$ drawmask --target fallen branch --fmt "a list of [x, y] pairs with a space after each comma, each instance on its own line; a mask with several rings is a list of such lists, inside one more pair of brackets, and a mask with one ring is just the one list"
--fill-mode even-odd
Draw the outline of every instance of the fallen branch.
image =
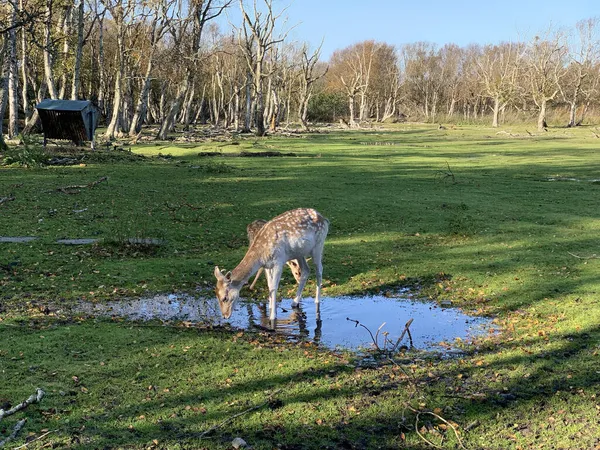
[[405, 327], [403, 331], [393, 347], [392, 352], [395, 351], [399, 344], [402, 340], [405, 334], [408, 334], [410, 343], [410, 347], [412, 348], [414, 347], [411, 333], [409, 328], [412, 323], [414, 319], [412, 317], [410, 320], [406, 322]]
[[228, 418], [218, 424], [211, 427], [205, 431], [201, 433], [198, 437], [200, 439], [204, 438], [207, 435], [227, 424], [231, 422], [237, 418], [253, 411], [260, 409], [268, 404], [272, 401], [272, 397], [281, 391], [280, 389], [274, 392], [270, 395], [268, 400], [260, 404], [247, 409]]
[[91, 188], [103, 182], [108, 180], [108, 176], [104, 176], [97, 180], [84, 185], [73, 185], [62, 187], [56, 188], [55, 191], [60, 192], [67, 194], [71, 194], [78, 193], [82, 189]]
[[0, 421], [5, 417], [9, 416], [27, 407], [33, 403], [39, 403], [46, 393], [41, 389], [37, 387], [36, 393], [31, 395], [28, 399], [24, 401], [10, 409], [6, 411], [0, 408]]
[[15, 197], [1, 197], [0, 200], [0, 204], [11, 201], [14, 201], [15, 199]]
[[0, 447], [2, 447], [9, 442], [15, 439], [20, 430], [22, 429], [26, 421], [26, 419], [21, 419], [21, 420], [17, 422], [12, 432], [9, 436], [4, 439], [0, 441]]
[[590, 255], [592, 256], [579, 256], [570, 252], [566, 252], [570, 255], [579, 259], [596, 259], [599, 257], [595, 254]]
[[[360, 326], [367, 330], [375, 347], [377, 351], [379, 351], [383, 353], [388, 352], [387, 347], [387, 343], [392, 344], [392, 341], [387, 337], [389, 333], [385, 332], [383, 333], [384, 337], [383, 346], [382, 348], [379, 344], [379, 336], [381, 329], [385, 326], [385, 322], [380, 326], [374, 335], [368, 327], [361, 323], [357, 320], [351, 319], [347, 317], [346, 320], [349, 321], [354, 322], [356, 327]], [[390, 348], [389, 353], [395, 352], [399, 344], [402, 340], [405, 334], [408, 334], [410, 342], [410, 347], [413, 348], [414, 347], [411, 333], [409, 328], [412, 323], [414, 319], [411, 318], [405, 325], [404, 329], [400, 336], [396, 341]]]
[[458, 442], [459, 447], [466, 450], [459, 435], [458, 431], [454, 425], [439, 415], [433, 412], [429, 411], [421, 411], [417, 410], [409, 405], [408, 408], [416, 413], [415, 426], [415, 430], [418, 436], [427, 443], [435, 448], [441, 449], [442, 447], [430, 441], [421, 434], [418, 426], [419, 418], [421, 414], [428, 414], [433, 416], [448, 426], [452, 429], [455, 435]]
[[369, 333], [374, 344], [378, 350], [380, 349], [378, 344], [370, 329], [361, 323], [357, 320], [351, 319], [347, 317], [346, 320], [349, 321], [354, 322], [356, 327], [360, 325], [362, 327], [367, 330], [368, 334]]
[[17, 447], [12, 450], [17, 450], [21, 449], [26, 448], [31, 444], [42, 439], [48, 435], [54, 432], [59, 431], [57, 430], [50, 430], [43, 434], [18, 447]]
[[[0, 409], [0, 420], [26, 408], [33, 403], [39, 403], [45, 395], [45, 392], [41, 389], [37, 387], [36, 393], [32, 394], [29, 398], [8, 410]], [[9, 442], [15, 439], [20, 430], [22, 429], [27, 419], [22, 419], [17, 422], [12, 431], [10, 435], [4, 439], [0, 441], [0, 447], [2, 447]]]

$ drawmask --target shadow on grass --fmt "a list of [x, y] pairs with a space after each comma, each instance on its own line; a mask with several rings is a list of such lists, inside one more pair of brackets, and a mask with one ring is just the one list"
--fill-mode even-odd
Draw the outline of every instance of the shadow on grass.
[[[249, 335], [239, 341], [243, 348], [231, 353], [225, 351], [236, 334], [226, 332], [140, 328], [135, 325], [100, 323], [91, 327], [103, 333], [93, 347], [84, 342], [91, 325], [80, 323], [47, 328], [43, 332], [46, 339], [62, 341], [61, 349], [54, 349], [55, 362], [43, 361], [25, 377], [25, 384], [45, 373], [52, 379], [50, 395], [42, 407], [42, 427], [58, 428], [69, 448], [209, 448], [228, 448], [232, 438], [242, 437], [256, 448], [316, 449], [321, 448], [429, 448], [415, 435], [416, 414], [407, 405], [421, 412], [443, 407], [443, 416], [460, 424], [462, 430], [470, 423], [499, 424], [501, 429], [463, 431], [462, 436], [470, 449], [481, 445], [481, 438], [497, 431], [498, 437], [510, 432], [515, 424], [527, 424], [533, 428], [548, 423], [548, 428], [535, 431], [541, 444], [550, 443], [557, 433], [576, 447], [590, 448], [597, 435], [598, 424], [578, 415], [578, 409], [559, 412], [574, 397], [593, 405], [600, 379], [592, 354], [600, 336], [600, 327], [595, 326], [572, 333], [550, 334], [550, 341], [534, 332], [529, 339], [484, 345], [459, 360], [447, 360], [399, 358], [406, 371], [414, 373], [408, 379], [392, 365], [364, 368], [310, 348], [307, 362], [294, 369], [278, 369], [289, 357], [302, 359], [301, 352], [286, 356], [288, 345]], [[20, 327], [12, 330], [12, 339], [16, 341], [39, 340], [40, 330]], [[209, 356], [191, 349], [189, 354], [176, 351], [192, 342], [210, 346], [211, 340], [220, 342]], [[60, 395], [56, 392], [61, 383], [69, 383], [72, 375], [77, 375], [87, 390], [83, 394], [77, 384]], [[451, 430], [438, 429], [427, 436], [433, 439], [445, 435], [449, 445], [456, 445]], [[560, 422], [530, 422], [528, 415], [561, 416]], [[52, 365], [62, 365], [70, 359], [77, 365], [50, 375]], [[434, 430], [439, 421], [422, 418], [421, 425]], [[506, 441], [489, 441], [486, 448], [506, 448]], [[112, 337], [131, 341], [111, 346]], [[204, 435], [209, 428], [229, 419], [227, 423]], [[483, 365], [475, 363], [487, 356], [495, 356]], [[69, 340], [65, 341], [64, 326], [70, 326]], [[106, 366], [98, 364], [98, 357], [107, 362]], [[564, 430], [564, 419], [572, 425]], [[325, 365], [324, 358], [334, 360]], [[155, 361], [161, 369], [153, 368]]]

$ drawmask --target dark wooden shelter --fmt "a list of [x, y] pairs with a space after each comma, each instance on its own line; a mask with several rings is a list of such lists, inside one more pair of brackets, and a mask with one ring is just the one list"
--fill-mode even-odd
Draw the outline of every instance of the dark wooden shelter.
[[58, 139], [71, 140], [77, 145], [82, 145], [85, 141], [90, 141], [93, 149], [95, 143], [94, 136], [98, 120], [98, 112], [96, 108], [90, 101], [80, 100], [58, 100], [46, 99], [36, 105], [42, 124], [44, 136], [44, 147], [49, 139]]

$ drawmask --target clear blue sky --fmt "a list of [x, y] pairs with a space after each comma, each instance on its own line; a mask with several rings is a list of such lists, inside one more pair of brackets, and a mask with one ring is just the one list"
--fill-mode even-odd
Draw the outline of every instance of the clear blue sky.
[[[323, 38], [322, 59], [327, 60], [334, 51], [364, 40], [372, 39], [398, 46], [407, 43], [425, 41], [437, 44], [454, 43], [462, 47], [472, 43], [483, 44], [522, 39], [528, 39], [552, 25], [556, 27], [573, 27], [578, 20], [600, 16], [600, 0], [493, 0], [488, 2], [481, 0], [453, 1], [449, 0], [273, 0], [274, 8], [277, 12], [287, 5], [288, 25], [296, 25], [290, 34], [290, 39], [309, 42], [315, 48]], [[234, 24], [239, 23], [238, 2], [234, 1], [230, 19]]]

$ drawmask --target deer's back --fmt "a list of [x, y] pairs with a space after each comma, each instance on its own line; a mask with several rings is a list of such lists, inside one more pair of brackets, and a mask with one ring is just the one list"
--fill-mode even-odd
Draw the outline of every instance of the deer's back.
[[288, 260], [308, 256], [317, 245], [322, 246], [328, 231], [329, 221], [315, 210], [302, 208], [286, 212], [274, 218], [265, 224], [255, 237], [252, 246], [268, 260], [286, 258], [284, 262]]

